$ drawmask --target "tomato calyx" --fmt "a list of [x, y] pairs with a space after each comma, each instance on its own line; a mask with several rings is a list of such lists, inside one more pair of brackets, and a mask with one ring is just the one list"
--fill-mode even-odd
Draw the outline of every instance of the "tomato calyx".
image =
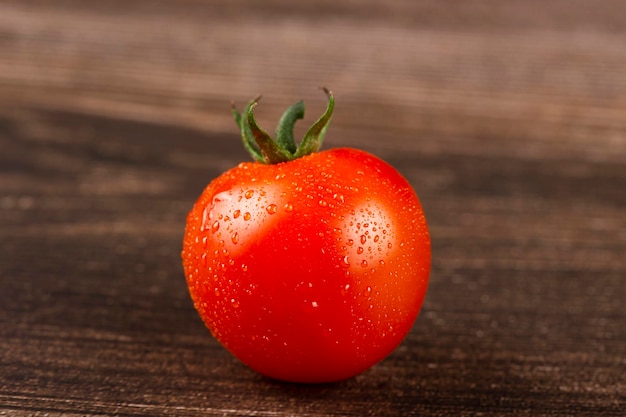
[[254, 117], [254, 111], [261, 97], [258, 96], [248, 103], [242, 114], [237, 109], [233, 103], [232, 110], [234, 118], [241, 131], [244, 146], [256, 161], [267, 164], [275, 164], [290, 161], [318, 151], [321, 145], [332, 116], [334, 108], [334, 99], [332, 91], [322, 87], [328, 98], [328, 104], [324, 113], [308, 130], [298, 145], [295, 141], [293, 132], [296, 121], [304, 117], [305, 109], [304, 102], [300, 101], [287, 108], [280, 119], [276, 129], [275, 139], [259, 127]]

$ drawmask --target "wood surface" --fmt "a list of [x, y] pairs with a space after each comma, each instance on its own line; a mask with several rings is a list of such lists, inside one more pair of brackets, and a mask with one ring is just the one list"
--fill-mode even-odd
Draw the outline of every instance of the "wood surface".
[[[290, 1], [0, 0], [0, 415], [17, 416], [324, 416], [409, 415], [432, 416], [626, 416], [626, 40], [626, 1], [530, 1], [338, 0]], [[202, 324], [189, 299], [179, 258], [186, 213], [208, 181], [247, 157], [230, 114], [231, 99], [242, 105], [260, 92], [265, 94], [257, 113], [261, 125], [271, 129], [286, 106], [302, 98], [308, 103], [307, 123], [320, 115], [326, 102], [319, 85], [332, 87], [337, 99], [336, 113], [324, 147], [353, 146], [372, 152], [394, 165], [412, 183], [426, 209], [433, 240], [433, 268], [426, 303], [410, 335], [392, 355], [366, 373], [341, 383], [309, 386], [273, 382], [244, 367], [219, 346]]]

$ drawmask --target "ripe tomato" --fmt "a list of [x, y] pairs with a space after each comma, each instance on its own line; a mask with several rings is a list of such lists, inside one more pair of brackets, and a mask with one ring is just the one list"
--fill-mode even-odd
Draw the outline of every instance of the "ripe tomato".
[[[264, 134], [253, 119], [254, 101], [247, 108], [243, 119], [235, 110], [235, 117], [243, 131], [244, 143], [261, 162], [242, 163], [213, 180], [203, 192], [188, 215], [182, 257], [189, 290], [195, 306], [206, 325], [221, 344], [248, 366], [272, 378], [301, 382], [326, 382], [344, 379], [364, 371], [390, 354], [406, 336], [418, 314], [426, 292], [430, 268], [431, 248], [425, 217], [417, 197], [408, 182], [391, 166], [374, 156], [359, 150], [343, 148], [311, 153], [285, 161], [279, 159], [299, 152], [287, 137], [276, 151], [253, 139]], [[329, 108], [311, 130], [318, 147], [333, 109], [334, 99], [328, 90]], [[298, 103], [289, 109], [281, 122], [288, 132], [303, 113], [302, 103]]]

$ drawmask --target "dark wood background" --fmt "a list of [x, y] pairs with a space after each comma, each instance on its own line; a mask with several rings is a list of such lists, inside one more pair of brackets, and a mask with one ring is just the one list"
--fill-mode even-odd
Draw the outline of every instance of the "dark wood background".
[[[426, 416], [626, 416], [626, 76], [626, 2], [619, 0], [587, 1], [409, 0], [213, 1], [193, 0], [0, 0], [0, 415], [21, 416], [209, 416], [421, 415]], [[302, 98], [308, 103], [307, 123], [321, 114], [326, 101], [318, 85], [332, 87], [337, 97], [336, 113], [324, 147], [353, 146], [373, 152], [397, 167], [415, 187], [427, 212], [433, 239], [433, 271], [425, 305], [408, 339], [387, 359], [359, 377], [335, 384], [310, 386], [277, 383], [248, 370], [222, 349], [201, 324], [187, 293], [179, 256], [186, 212], [210, 179], [247, 158], [230, 114], [230, 100], [243, 104], [260, 92], [265, 96], [257, 112], [261, 125], [271, 129], [283, 108]]]

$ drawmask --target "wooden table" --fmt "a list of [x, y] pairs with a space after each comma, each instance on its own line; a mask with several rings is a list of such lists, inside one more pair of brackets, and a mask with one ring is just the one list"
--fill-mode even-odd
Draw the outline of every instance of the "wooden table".
[[[622, 0], [526, 2], [403, 0], [223, 1], [75, 0], [0, 0], [0, 416], [175, 416], [406, 415], [435, 416], [625, 416], [626, 407], [626, 5]], [[318, 85], [332, 87], [337, 97], [336, 113], [324, 147], [358, 146], [387, 160], [406, 176], [418, 193], [427, 213], [433, 238], [433, 267], [427, 300], [411, 334], [391, 356], [364, 374], [337, 384], [307, 386], [273, 382], [237, 363], [209, 334], [193, 309], [179, 262], [185, 214], [206, 184], [220, 173], [247, 158], [230, 114], [230, 100], [243, 104], [259, 92], [265, 95], [257, 114], [261, 125], [270, 129], [286, 106], [302, 98], [308, 103], [308, 122], [321, 113], [326, 103]]]

